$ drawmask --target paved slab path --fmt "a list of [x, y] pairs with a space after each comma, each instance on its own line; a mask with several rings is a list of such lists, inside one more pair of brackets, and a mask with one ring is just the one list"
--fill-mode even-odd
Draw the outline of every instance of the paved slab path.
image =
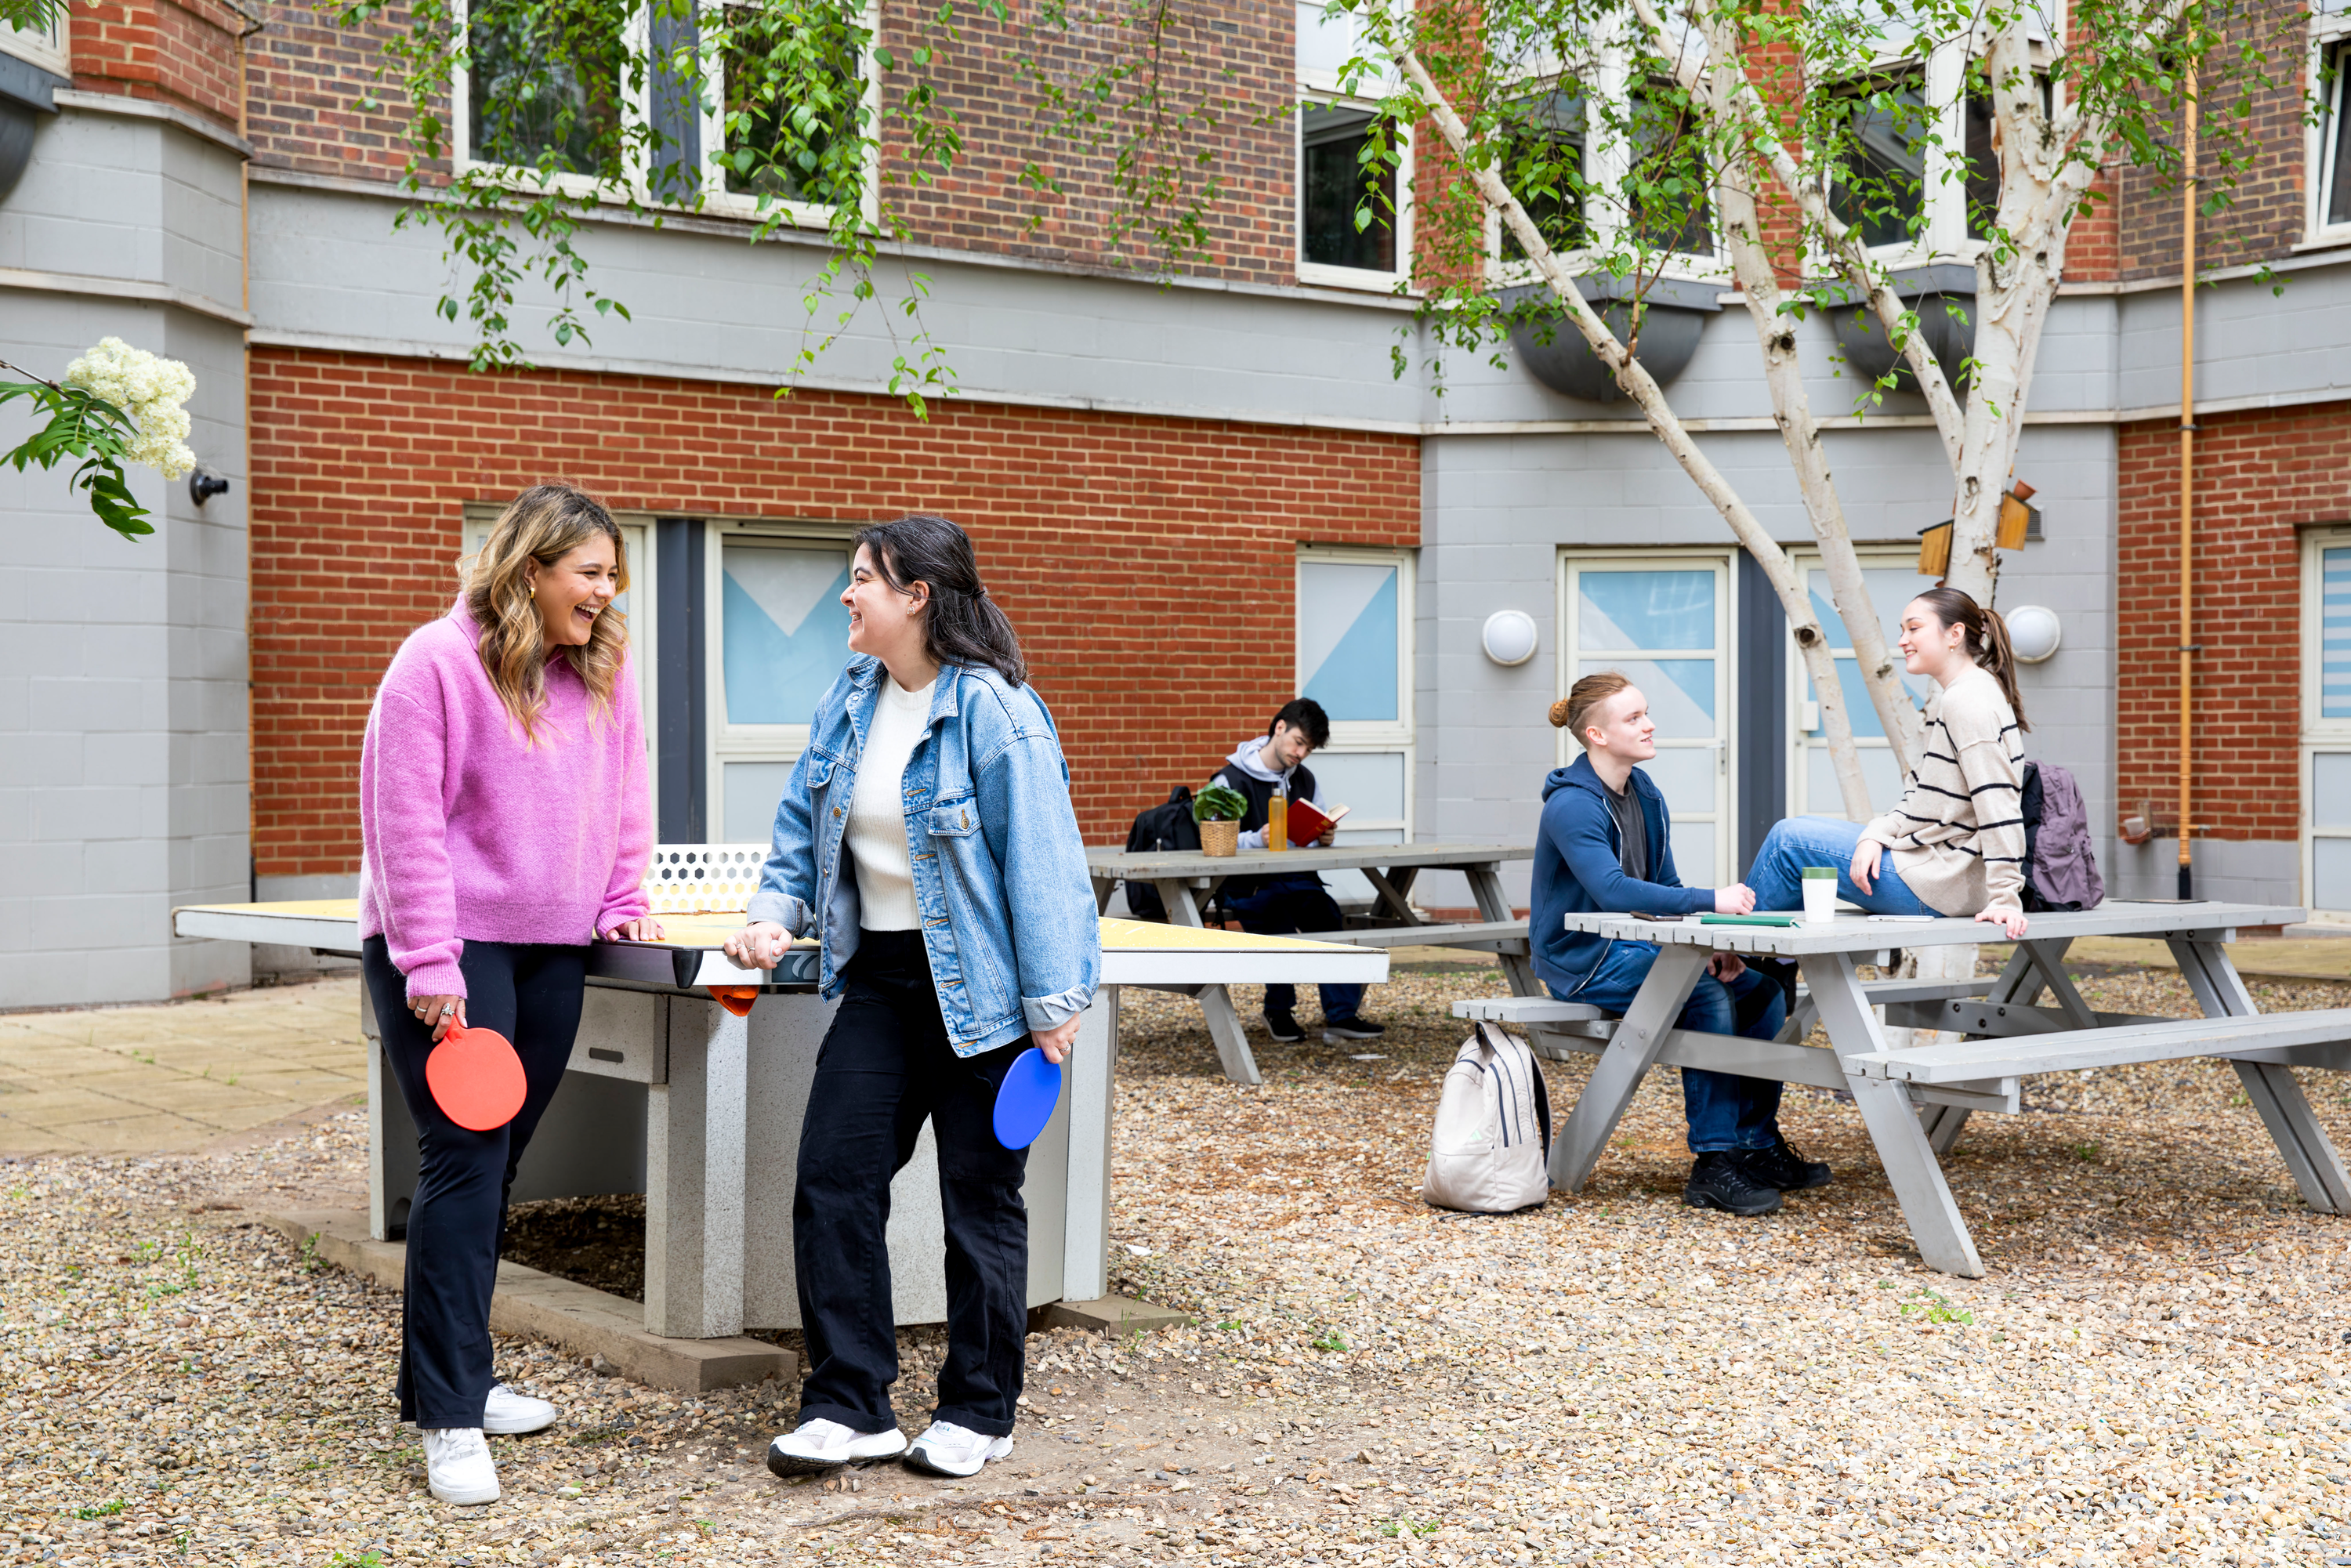
[[0, 1155], [78, 1152], [144, 1155], [199, 1150], [222, 1138], [320, 1107], [364, 1098], [367, 1064], [359, 1030], [357, 977], [353, 976], [226, 994], [223, 998], [145, 1006], [0, 1015]]

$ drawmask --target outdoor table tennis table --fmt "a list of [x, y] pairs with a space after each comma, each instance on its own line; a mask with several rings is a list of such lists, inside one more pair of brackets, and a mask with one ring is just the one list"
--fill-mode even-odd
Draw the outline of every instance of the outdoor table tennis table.
[[[772, 975], [738, 967], [718, 949], [743, 915], [659, 915], [666, 932], [660, 943], [593, 942], [584, 1009], [564, 1085], [540, 1124], [517, 1178], [515, 1200], [643, 1191], [646, 1198], [644, 1328], [658, 1335], [705, 1339], [799, 1325], [789, 1235], [798, 1141], [817, 1053], [835, 1005], [816, 996], [817, 948], [798, 942]], [[1386, 977], [1387, 956], [1375, 950], [1103, 918], [1102, 988], [1084, 1018], [1054, 1117], [1030, 1150], [1024, 1192], [1031, 1236], [1029, 1304], [1098, 1299], [1107, 1291], [1112, 1101], [1121, 988], [1273, 981], [1373, 983]], [[944, 1322], [946, 1289], [935, 1147], [927, 1126], [914, 1157], [893, 1182], [888, 1238], [898, 1322]], [[356, 900], [192, 906], [174, 911], [175, 935], [287, 945], [353, 956], [360, 950]], [[378, 1027], [363, 986], [360, 1008], [369, 1061], [371, 1230], [381, 1240], [401, 1232], [416, 1179], [416, 1132], [384, 1067]], [[737, 1016], [709, 988], [757, 988], [748, 1016]]]
[[[1833, 923], [1777, 927], [1608, 915], [1569, 915], [1568, 929], [1659, 945], [1657, 962], [1620, 1019], [1572, 1001], [1500, 998], [1456, 1004], [1457, 1014], [1520, 1024], [1553, 1046], [1600, 1057], [1551, 1150], [1552, 1184], [1574, 1192], [1587, 1181], [1645, 1074], [1655, 1064], [1700, 1068], [1849, 1092], [1858, 1107], [1924, 1260], [1938, 1271], [1976, 1278], [1985, 1270], [1939, 1165], [1974, 1111], [2018, 1111], [2022, 1077], [2146, 1061], [2207, 1056], [2230, 1061], [2309, 1207], [2326, 1213], [2351, 1213], [2351, 1178], [2291, 1072], [2294, 1066], [2351, 1070], [2351, 1009], [2261, 1015], [2224, 947], [2239, 928], [2301, 923], [2306, 912], [2284, 906], [2111, 901], [2090, 912], [2037, 914], [2000, 977], [1978, 980], [1862, 980], [1859, 967], [1884, 962], [1886, 950], [1997, 941], [1997, 928], [1965, 918], [1898, 923], [1842, 912]], [[2167, 942], [2204, 1016], [2188, 1020], [2096, 1012], [2087, 1005], [2064, 971], [2064, 953], [2075, 939], [2091, 936], [2156, 937]], [[1796, 959], [1807, 990], [1776, 1040], [1702, 1034], [1673, 1026], [1714, 952]], [[1890, 1051], [1875, 1009], [1882, 1006], [1886, 1024], [1955, 1032], [1959, 1040]], [[1827, 1030], [1827, 1051], [1802, 1044], [1815, 1020]]]
[[[1515, 917], [1499, 877], [1501, 862], [1532, 859], [1532, 846], [1455, 843], [1358, 843], [1326, 847], [1244, 851], [1234, 856], [1210, 856], [1199, 851], [1135, 852], [1096, 846], [1086, 851], [1099, 909], [1104, 909], [1120, 882], [1150, 883], [1161, 895], [1172, 925], [1202, 927], [1202, 907], [1228, 877], [1352, 870], [1361, 873], [1375, 891], [1374, 924], [1335, 932], [1302, 934], [1311, 939], [1378, 947], [1406, 946], [1454, 946], [1496, 953], [1513, 995], [1531, 998], [1544, 994], [1531, 967], [1526, 920]], [[1251, 1085], [1262, 1082], [1240, 1020], [1223, 983], [1182, 988], [1198, 999], [1227, 1077]], [[1407, 895], [1420, 873], [1426, 870], [1454, 870], [1465, 874], [1482, 920], [1475, 923], [1432, 923], [1414, 909]]]

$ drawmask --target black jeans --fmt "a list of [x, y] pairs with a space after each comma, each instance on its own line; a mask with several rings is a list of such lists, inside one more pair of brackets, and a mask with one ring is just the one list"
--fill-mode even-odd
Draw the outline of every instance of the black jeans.
[[893, 1176], [910, 1160], [925, 1119], [935, 1130], [945, 1228], [949, 1352], [938, 1377], [936, 1417], [992, 1437], [1010, 1434], [1025, 1370], [1029, 1235], [1021, 1188], [1028, 1154], [998, 1144], [992, 1120], [996, 1092], [1027, 1038], [977, 1056], [958, 1059], [950, 1046], [919, 932], [863, 932], [845, 975], [843, 997], [820, 1051], [799, 1149], [793, 1239], [798, 1293], [810, 1372], [802, 1386], [800, 1419], [831, 1419], [864, 1434], [891, 1430], [898, 1425], [887, 1392], [899, 1372], [886, 1234]]
[[494, 1374], [488, 1319], [510, 1187], [529, 1137], [564, 1077], [582, 1009], [586, 946], [466, 942], [459, 963], [467, 986], [466, 1023], [502, 1034], [513, 1043], [527, 1073], [527, 1100], [512, 1123], [489, 1132], [472, 1132], [451, 1122], [433, 1098], [424, 1075], [432, 1032], [411, 1011], [404, 977], [392, 964], [381, 936], [363, 941], [363, 972], [380, 1026], [385, 1058], [419, 1133], [420, 1173], [407, 1227], [402, 1352], [398, 1381], [400, 1417], [425, 1428], [479, 1427]]
[[[1343, 929], [1344, 916], [1333, 898], [1319, 883], [1310, 886], [1276, 886], [1228, 896], [1226, 901], [1248, 934], [1286, 936], [1302, 932], [1329, 932]], [[1333, 1023], [1355, 1019], [1365, 988], [1362, 984], [1323, 983], [1319, 988], [1324, 1022]], [[1268, 983], [1263, 996], [1267, 1012], [1290, 1012], [1296, 1005], [1296, 988], [1287, 983]]]

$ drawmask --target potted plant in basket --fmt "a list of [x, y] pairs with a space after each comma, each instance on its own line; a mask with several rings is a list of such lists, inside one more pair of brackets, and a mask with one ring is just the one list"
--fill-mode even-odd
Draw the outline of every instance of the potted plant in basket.
[[1214, 782], [1198, 792], [1193, 800], [1192, 810], [1205, 855], [1227, 857], [1237, 854], [1239, 821], [1247, 810], [1247, 800], [1238, 790], [1228, 785]]

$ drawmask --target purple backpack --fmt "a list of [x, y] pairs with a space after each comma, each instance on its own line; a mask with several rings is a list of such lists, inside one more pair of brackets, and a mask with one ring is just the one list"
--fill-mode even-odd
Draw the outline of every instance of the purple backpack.
[[2085, 910], [2095, 906], [2103, 900], [2104, 887], [2095, 862], [2085, 807], [2072, 773], [2060, 766], [2025, 762], [2021, 793], [2026, 841], [2025, 886], [2022, 906], [2029, 913]]

